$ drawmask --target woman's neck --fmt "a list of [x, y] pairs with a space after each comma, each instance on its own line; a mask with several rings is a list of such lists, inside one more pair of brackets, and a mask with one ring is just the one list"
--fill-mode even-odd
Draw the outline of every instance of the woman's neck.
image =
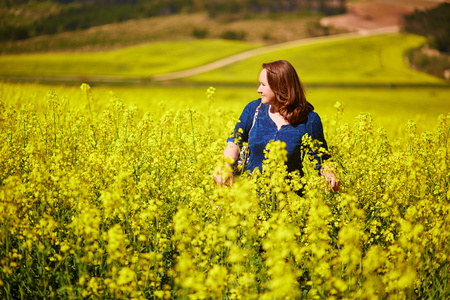
[[278, 110], [271, 106], [269, 109], [269, 116], [276, 125], [278, 130], [282, 129], [281, 128], [281, 126], [289, 124], [289, 122], [280, 114]]
[[278, 107], [276, 107], [272, 105], [271, 104], [269, 109], [271, 113], [275, 114], [275, 113], [279, 114], [279, 110]]

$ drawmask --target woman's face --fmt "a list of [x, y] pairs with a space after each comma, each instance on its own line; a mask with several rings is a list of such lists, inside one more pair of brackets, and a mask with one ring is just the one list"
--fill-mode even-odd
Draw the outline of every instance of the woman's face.
[[277, 107], [278, 102], [274, 93], [270, 87], [267, 80], [267, 70], [263, 69], [261, 72], [259, 79], [260, 83], [260, 85], [257, 91], [257, 92], [261, 94], [262, 103]]

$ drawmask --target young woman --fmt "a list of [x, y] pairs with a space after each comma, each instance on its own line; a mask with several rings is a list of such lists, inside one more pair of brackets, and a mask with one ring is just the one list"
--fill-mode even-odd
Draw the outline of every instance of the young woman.
[[[293, 66], [287, 61], [281, 60], [262, 64], [263, 69], [260, 74], [260, 85], [257, 92], [261, 94], [261, 98], [251, 102], [245, 107], [233, 132], [227, 140], [227, 145], [224, 151], [224, 157], [230, 157], [234, 162], [238, 158], [243, 142], [247, 142], [250, 150], [249, 164], [245, 166], [245, 171], [251, 172], [256, 168], [262, 169], [262, 163], [264, 159], [264, 149], [270, 140], [279, 140], [286, 143], [288, 171], [299, 170], [302, 174], [302, 165], [300, 152], [302, 138], [306, 133], [314, 140], [321, 142], [321, 147], [327, 149], [327, 144], [324, 137], [322, 123], [314, 108], [306, 99], [303, 87]], [[338, 191], [339, 183], [332, 172], [325, 172], [322, 168], [318, 156], [314, 156], [318, 159], [317, 168], [330, 184], [333, 190]], [[232, 185], [233, 179], [233, 174], [221, 174], [220, 169], [215, 178], [216, 184], [225, 184], [228, 179]], [[321, 157], [325, 159], [329, 157]]]

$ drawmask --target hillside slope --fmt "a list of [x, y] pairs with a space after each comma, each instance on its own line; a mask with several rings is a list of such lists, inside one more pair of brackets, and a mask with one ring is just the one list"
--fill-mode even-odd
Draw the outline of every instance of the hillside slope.
[[272, 44], [309, 37], [313, 35], [321, 35], [325, 33], [334, 33], [338, 31], [323, 32], [318, 23], [320, 17], [299, 17], [295, 14], [287, 14], [281, 19], [270, 19], [262, 18], [242, 20], [231, 22], [226, 22], [210, 19], [204, 14], [179, 14], [175, 15], [134, 20], [94, 27], [89, 29], [37, 37], [21, 41], [0, 43], [0, 53], [5, 54], [47, 52], [81, 52], [104, 51], [151, 42], [173, 40], [199, 39], [206, 38], [212, 39], [219, 38], [242, 40], [254, 43]]

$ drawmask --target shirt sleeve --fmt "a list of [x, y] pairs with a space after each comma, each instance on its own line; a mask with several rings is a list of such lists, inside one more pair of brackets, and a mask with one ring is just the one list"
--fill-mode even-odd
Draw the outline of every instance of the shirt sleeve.
[[226, 142], [233, 142], [241, 149], [244, 142], [248, 142], [248, 138], [249, 132], [252, 126], [255, 113], [257, 107], [261, 101], [261, 99], [257, 99], [247, 104], [240, 116], [238, 121], [233, 131], [228, 138]]
[[307, 132], [311, 137], [315, 147], [322, 148], [326, 149], [325, 153], [316, 149], [312, 153], [317, 162], [316, 169], [320, 170], [323, 162], [327, 160], [332, 157], [328, 153], [328, 146], [326, 141], [324, 137], [323, 126], [320, 118], [317, 113], [310, 114], [310, 118], [307, 123]]

